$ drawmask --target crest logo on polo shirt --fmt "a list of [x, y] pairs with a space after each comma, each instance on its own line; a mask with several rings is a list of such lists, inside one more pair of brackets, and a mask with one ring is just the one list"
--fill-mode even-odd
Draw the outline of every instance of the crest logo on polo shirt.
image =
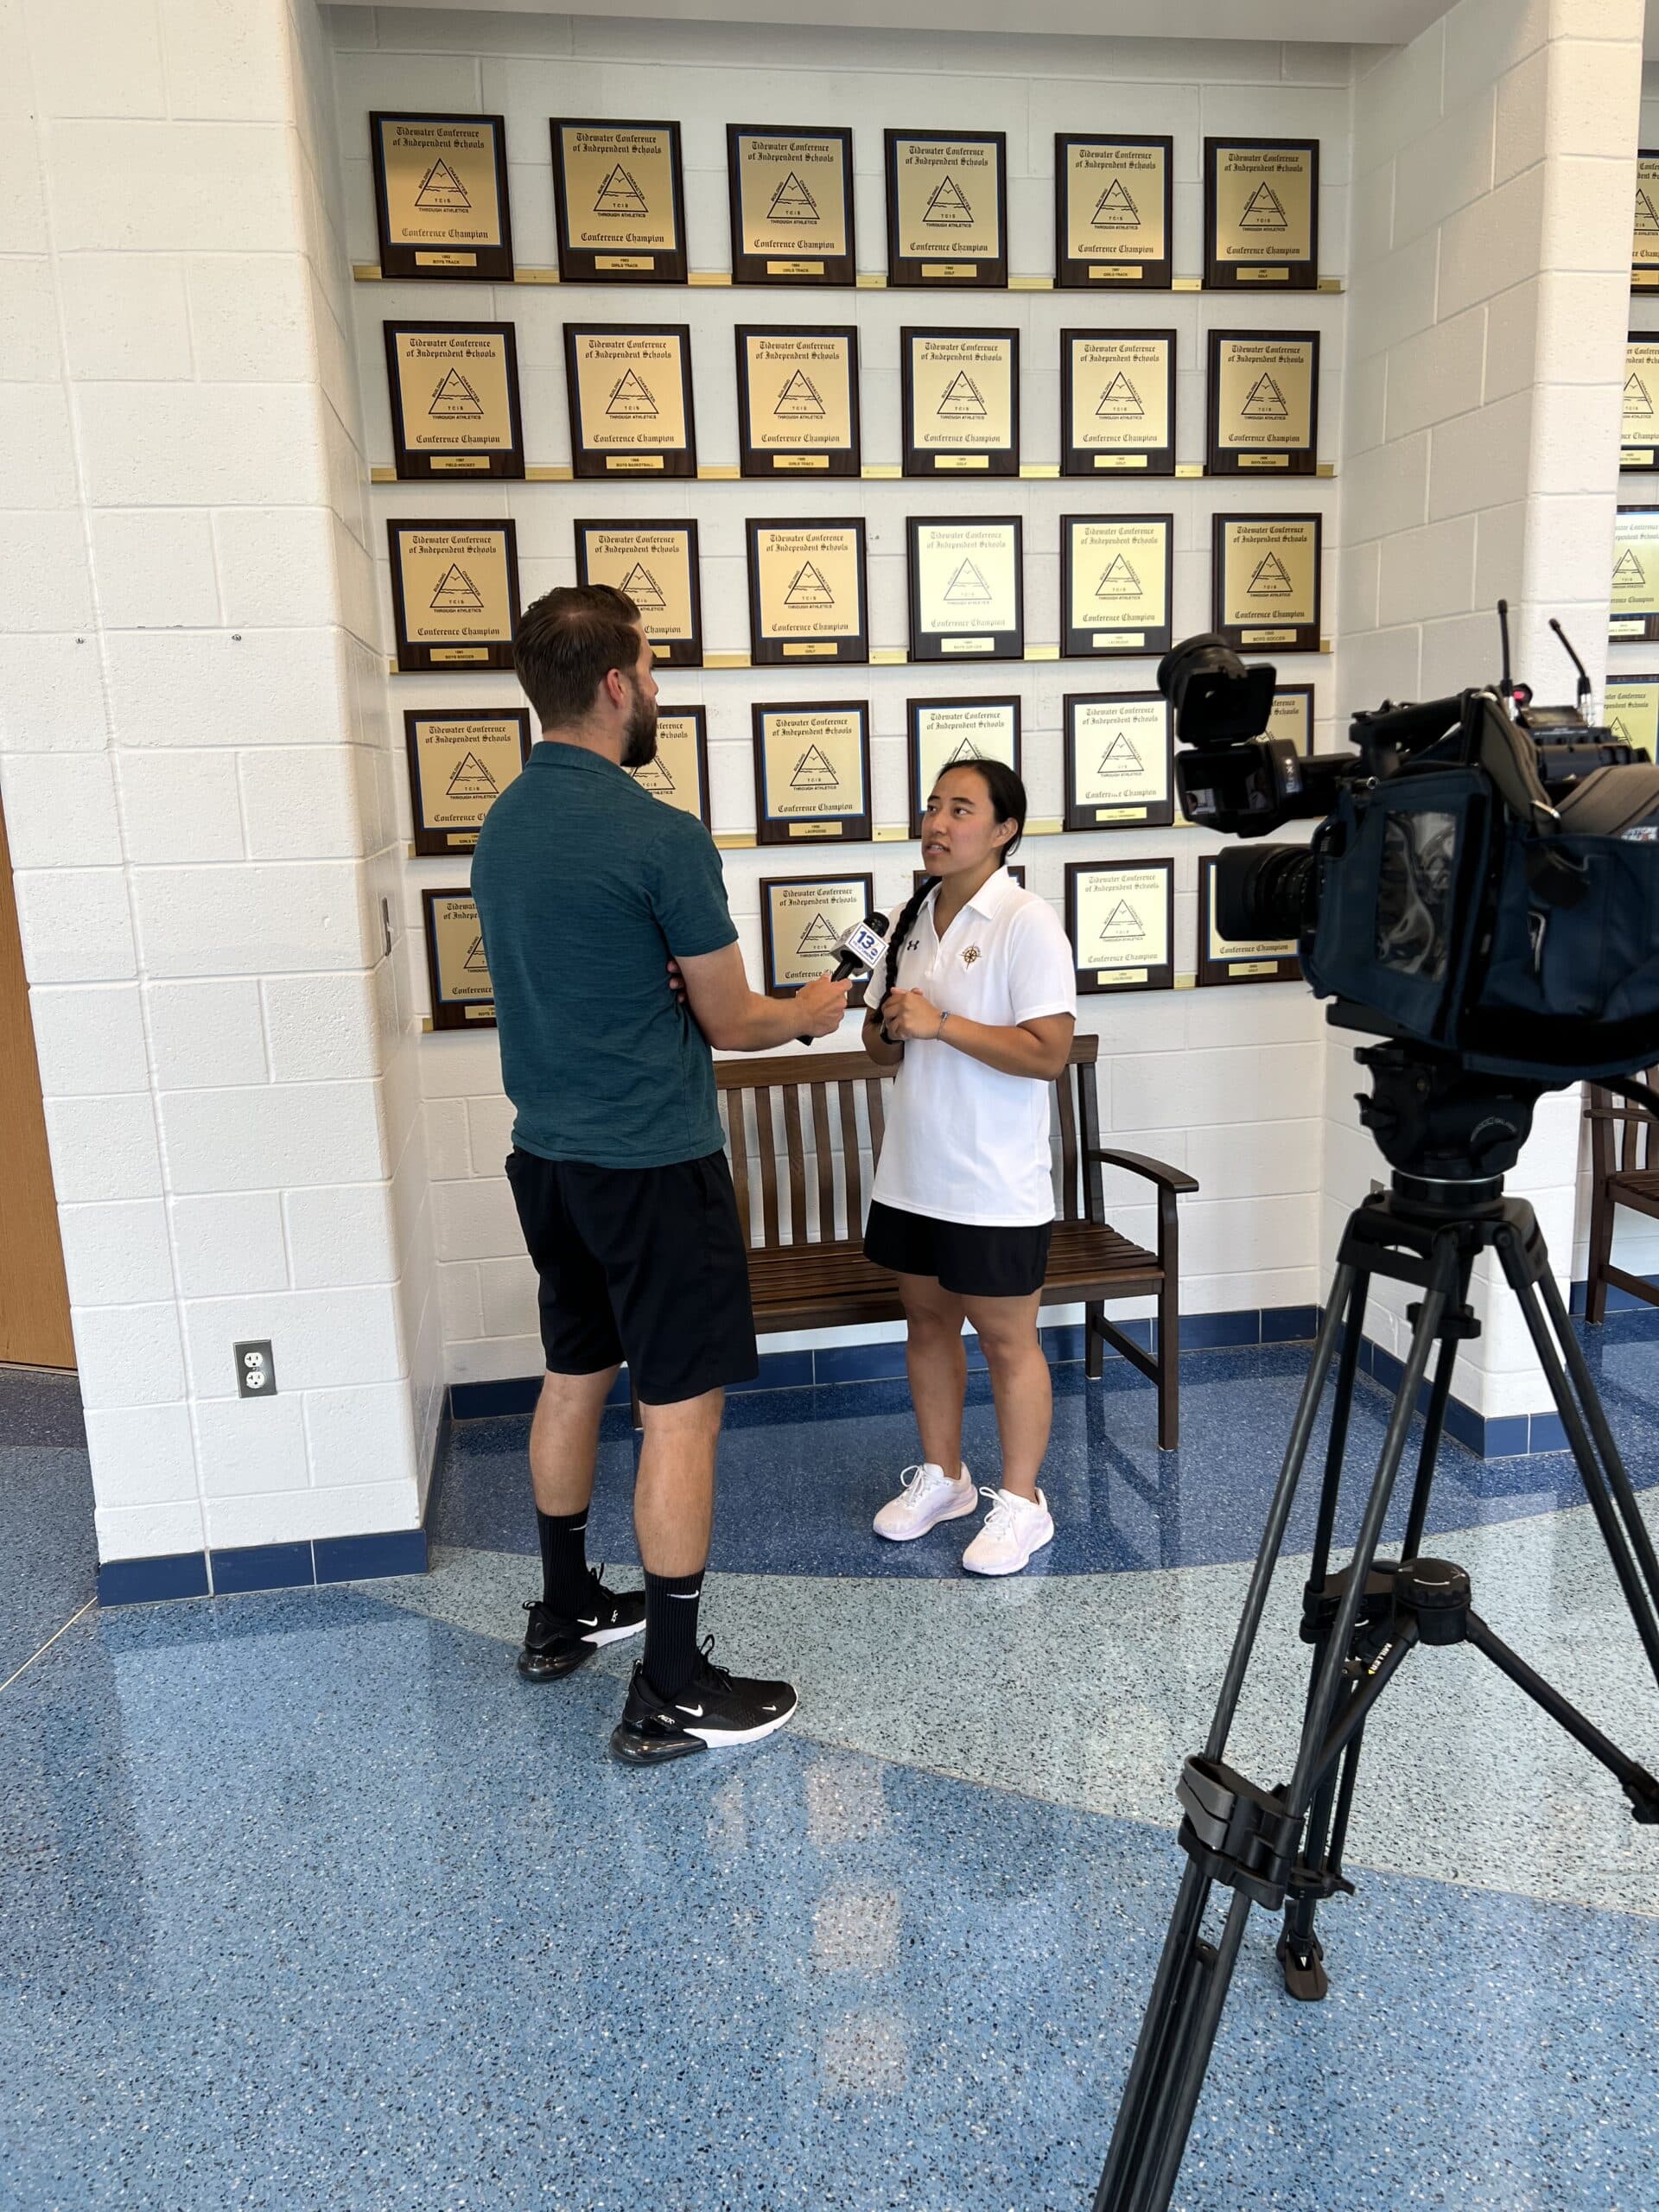
[[977, 945], [971, 944], [963, 950], [962, 957], [964, 966], [970, 966], [981, 957], [981, 950]]

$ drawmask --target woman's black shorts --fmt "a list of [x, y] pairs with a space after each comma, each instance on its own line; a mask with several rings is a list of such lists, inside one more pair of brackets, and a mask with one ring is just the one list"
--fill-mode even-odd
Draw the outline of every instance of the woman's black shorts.
[[982, 1226], [938, 1220], [873, 1202], [863, 1237], [866, 1256], [874, 1264], [896, 1272], [938, 1279], [943, 1289], [962, 1297], [1027, 1297], [1043, 1286], [1052, 1235], [1052, 1223], [1033, 1226]]

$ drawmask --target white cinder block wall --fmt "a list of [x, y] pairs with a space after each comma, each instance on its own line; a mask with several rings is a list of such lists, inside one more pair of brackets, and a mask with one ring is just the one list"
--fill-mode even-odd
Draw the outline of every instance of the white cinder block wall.
[[[1509, 598], [1517, 674], [1531, 679], [1541, 699], [1572, 698], [1572, 671], [1546, 626], [1557, 614], [1600, 686], [1607, 666], [1607, 607], [1624, 367], [1643, 15], [1641, 0], [1463, 0], [1410, 45], [1361, 68], [1355, 85], [1353, 274], [1344, 468], [1338, 676], [1344, 709], [1449, 692], [1497, 674], [1497, 598]], [[1509, 1190], [1534, 1203], [1562, 1283], [1572, 1271], [1580, 1104], [1577, 1090], [1547, 1096]], [[1518, 1314], [1482, 1262], [1483, 1338], [1460, 1359], [1456, 1394], [1489, 1416], [1539, 1410], [1549, 1402]], [[1351, 1102], [1362, 1078], [1334, 1032], [1328, 1048], [1323, 1248], [1328, 1263], [1344, 1215], [1385, 1170]], [[1404, 1352], [1403, 1291], [1374, 1319], [1371, 1333]]]
[[[441, 1370], [425, 1236], [426, 1181], [408, 1001], [382, 938], [378, 898], [399, 899], [376, 606], [329, 132], [319, 126], [320, 30], [310, 0], [25, 3], [5, 15], [7, 375], [0, 480], [13, 549], [0, 679], [0, 761], [91, 1447], [104, 1560], [415, 1527]], [[278, 1397], [238, 1400], [232, 1341], [273, 1338]]]
[[[728, 268], [727, 122], [838, 122], [854, 126], [859, 265], [886, 267], [882, 131], [887, 126], [995, 128], [1007, 132], [1012, 272], [1051, 273], [1054, 132], [1103, 125], [1174, 135], [1176, 272], [1201, 270], [1201, 143], [1206, 132], [1316, 136], [1322, 143], [1322, 269], [1346, 271], [1351, 62], [1347, 48], [705, 26], [352, 7], [332, 11], [338, 130], [352, 258], [377, 260], [365, 118], [376, 107], [501, 111], [506, 118], [516, 257], [528, 267], [556, 262], [548, 118], [556, 114], [677, 118], [683, 124], [690, 268]], [[1049, 292], [924, 298], [920, 294], [361, 283], [353, 301], [369, 460], [392, 459], [380, 323], [392, 315], [512, 320], [518, 331], [529, 462], [564, 466], [570, 458], [560, 332], [566, 319], [669, 320], [690, 325], [701, 461], [737, 465], [734, 323], [857, 321], [868, 461], [898, 463], [901, 324], [1015, 325], [1020, 329], [1023, 458], [1058, 459], [1058, 331], [1090, 320], [1179, 330], [1179, 458], [1200, 462], [1204, 448], [1203, 331], [1218, 322], [1322, 332], [1321, 454], [1336, 454], [1343, 411], [1344, 298], [1147, 295], [1101, 304]], [[1205, 1187], [1183, 1205], [1184, 1306], [1198, 1312], [1310, 1304], [1317, 1295], [1320, 1018], [1305, 992], [1284, 985], [1083, 1001], [1081, 1026], [1103, 1036], [1100, 1096], [1108, 1139], [1189, 1168]], [[1058, 636], [1059, 516], [1071, 511], [1173, 512], [1176, 634], [1210, 626], [1210, 515], [1225, 506], [1321, 510], [1333, 535], [1339, 485], [1318, 480], [1234, 486], [1166, 480], [1136, 487], [1016, 481], [975, 489], [893, 481], [792, 490], [738, 481], [675, 486], [375, 486], [376, 546], [384, 517], [501, 512], [516, 516], [525, 599], [574, 578], [574, 516], [692, 512], [700, 518], [705, 629], [711, 651], [748, 646], [742, 523], [748, 514], [863, 511], [868, 517], [873, 643], [906, 644], [905, 517], [937, 511], [1023, 514], [1029, 640]], [[421, 1040], [435, 1240], [451, 1380], [531, 1375], [539, 1368], [533, 1287], [501, 1168], [511, 1128], [493, 1035], [450, 1033]], [[753, 830], [750, 707], [755, 700], [839, 695], [871, 702], [875, 820], [906, 818], [906, 700], [1018, 691], [1033, 817], [1060, 815], [1063, 694], [1150, 686], [1155, 661], [944, 670], [871, 667], [815, 677], [728, 671], [669, 676], [664, 699], [707, 703], [715, 830]], [[1193, 969], [1198, 858], [1221, 841], [1181, 830], [1031, 839], [1022, 854], [1029, 886], [1062, 907], [1066, 861], [1177, 855], [1177, 969]], [[752, 978], [760, 977], [760, 878], [808, 872], [814, 861], [774, 849], [724, 854], [727, 880]], [[429, 702], [517, 702], [511, 676], [393, 677], [390, 711]], [[917, 851], [907, 842], [814, 855], [819, 864], [874, 871], [877, 907], [891, 909], [908, 893]], [[411, 990], [426, 989], [416, 937], [420, 888], [465, 882], [465, 858], [410, 862], [404, 912]], [[1284, 680], [1314, 683], [1323, 740], [1335, 729], [1330, 658], [1288, 660]], [[1129, 1235], [1155, 1235], [1147, 1186], [1123, 1178], [1113, 1217]], [[1327, 559], [1326, 630], [1335, 628], [1334, 560]]]

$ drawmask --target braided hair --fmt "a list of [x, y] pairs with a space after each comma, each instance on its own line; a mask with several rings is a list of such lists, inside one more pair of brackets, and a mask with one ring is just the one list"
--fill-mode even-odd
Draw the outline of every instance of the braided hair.
[[[997, 824], [1014, 820], [1015, 830], [1001, 853], [1001, 864], [1005, 865], [1020, 842], [1027, 819], [1027, 800], [1023, 782], [1014, 769], [1001, 760], [975, 758], [950, 762], [950, 770], [971, 769], [978, 772], [985, 785]], [[896, 976], [898, 958], [925, 900], [942, 879], [925, 875], [903, 907], [889, 936], [887, 949], [879, 969], [872, 975], [866, 995], [866, 1006], [878, 1016]]]

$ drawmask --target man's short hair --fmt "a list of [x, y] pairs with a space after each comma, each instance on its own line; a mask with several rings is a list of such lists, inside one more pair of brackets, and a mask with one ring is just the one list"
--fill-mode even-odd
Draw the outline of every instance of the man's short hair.
[[514, 666], [522, 687], [545, 729], [581, 721], [592, 709], [598, 689], [611, 669], [632, 673], [639, 657], [641, 625], [639, 608], [630, 596], [607, 584], [555, 588], [523, 611], [513, 639]]

